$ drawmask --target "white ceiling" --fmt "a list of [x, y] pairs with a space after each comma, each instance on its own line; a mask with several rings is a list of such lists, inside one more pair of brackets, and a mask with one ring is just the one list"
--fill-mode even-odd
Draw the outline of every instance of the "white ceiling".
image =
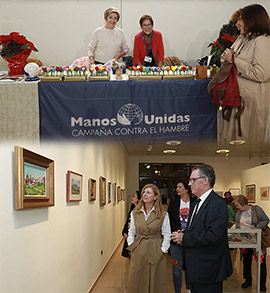
[[254, 157], [265, 158], [269, 163], [270, 159], [270, 149], [269, 145], [257, 144], [258, 145], [244, 144], [236, 146], [228, 144], [221, 147], [218, 147], [216, 143], [183, 143], [179, 145], [175, 146], [171, 146], [167, 145], [165, 140], [157, 140], [153, 142], [143, 141], [133, 141], [129, 140], [123, 142], [125, 148], [126, 148], [128, 155], [133, 156], [143, 156], [147, 155], [154, 156], [162, 156], [160, 155], [169, 156], [162, 153], [164, 149], [172, 149], [176, 150], [175, 155], [180, 156], [196, 156], [200, 155], [207, 156], [223, 156], [226, 154], [216, 154], [216, 149], [230, 149], [229, 157], [247, 157], [249, 158]]

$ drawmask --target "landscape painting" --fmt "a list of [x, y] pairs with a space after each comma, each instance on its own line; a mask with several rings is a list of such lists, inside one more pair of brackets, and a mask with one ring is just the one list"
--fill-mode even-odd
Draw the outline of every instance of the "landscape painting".
[[24, 196], [27, 197], [46, 197], [46, 168], [44, 168], [28, 163], [24, 163]]

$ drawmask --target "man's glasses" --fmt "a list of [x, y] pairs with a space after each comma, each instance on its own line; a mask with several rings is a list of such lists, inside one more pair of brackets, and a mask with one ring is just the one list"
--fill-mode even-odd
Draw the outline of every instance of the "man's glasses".
[[190, 177], [189, 183], [192, 184], [198, 179], [205, 178], [205, 176], [199, 176], [201, 177], [191, 178]]

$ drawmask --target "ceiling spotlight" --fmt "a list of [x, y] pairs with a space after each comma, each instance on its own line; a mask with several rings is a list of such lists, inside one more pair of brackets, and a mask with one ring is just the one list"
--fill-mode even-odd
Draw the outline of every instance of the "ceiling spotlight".
[[145, 167], [148, 169], [151, 167], [149, 164]]
[[230, 152], [230, 150], [226, 149], [220, 149], [215, 151], [217, 152], [215, 153], [220, 154], [226, 154]]
[[177, 140], [173, 141], [167, 141], [166, 144], [172, 146], [180, 145], [181, 143], [181, 141], [175, 141]]
[[176, 150], [172, 150], [168, 149], [169, 150], [163, 150], [163, 153], [166, 154], [172, 154], [176, 153]]
[[232, 140], [234, 141], [230, 141], [229, 144], [233, 145], [237, 145], [235, 146], [240, 145], [245, 143], [245, 140]]

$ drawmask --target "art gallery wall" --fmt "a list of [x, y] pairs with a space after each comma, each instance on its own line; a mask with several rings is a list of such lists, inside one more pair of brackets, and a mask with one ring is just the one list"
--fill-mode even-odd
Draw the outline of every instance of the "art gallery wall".
[[265, 162], [265, 160], [269, 161], [269, 158], [259, 158], [258, 156], [248, 159], [245, 157], [230, 157], [227, 160], [224, 155], [217, 155], [212, 157], [198, 156], [182, 156], [168, 155], [166, 156], [145, 156], [141, 157], [137, 156], [129, 156], [129, 172], [128, 185], [130, 190], [137, 190], [139, 186], [138, 182], [134, 180], [139, 172], [139, 163], [204, 163], [212, 165], [214, 167], [216, 176], [216, 182], [214, 188], [215, 191], [224, 192], [232, 188], [237, 188], [241, 189], [241, 172], [247, 169], [258, 166]]
[[254, 184], [255, 186], [255, 203], [251, 204], [257, 205], [263, 208], [266, 214], [270, 217], [270, 200], [261, 200], [261, 196], [260, 189], [262, 187], [268, 187], [268, 195], [270, 191], [269, 189], [270, 187], [270, 164], [264, 164], [266, 165], [259, 166], [245, 170], [241, 172], [241, 189], [243, 190], [243, 194], [246, 195], [246, 186]]
[[[116, 182], [122, 188], [126, 188], [127, 166], [128, 161], [126, 152], [120, 144], [84, 143], [83, 145], [77, 144], [50, 144], [42, 145], [20, 144], [20, 146], [54, 160], [55, 164], [55, 206], [47, 208], [39, 208], [16, 211], [14, 207], [14, 144], [0, 144], [0, 160], [1, 164], [0, 175], [1, 188], [0, 205], [0, 292], [55, 293], [63, 292], [67, 293], [82, 292], [87, 292], [94, 283], [122, 238], [121, 231], [126, 218], [124, 200], [117, 204], [108, 203], [102, 208], [99, 204], [99, 176], [103, 176], [112, 183]], [[81, 202], [66, 202], [66, 174], [68, 169], [83, 175], [83, 193]], [[88, 201], [88, 177], [97, 180], [97, 200], [92, 202]]]
[[[270, 192], [270, 164], [264, 164], [266, 165], [259, 166], [245, 170], [241, 172], [241, 189], [243, 190], [243, 194], [246, 195], [246, 186], [249, 185], [255, 184], [255, 203], [251, 203], [254, 205], [257, 205], [263, 208], [264, 211], [269, 218], [270, 218], [270, 200], [261, 200], [260, 188], [263, 187], [268, 187], [268, 195]], [[269, 256], [270, 248], [267, 248], [267, 253]]]
[[[37, 46], [39, 53], [32, 53], [30, 57], [40, 59], [46, 66], [59, 65], [70, 65], [75, 59], [87, 55], [87, 49], [91, 35], [94, 29], [104, 24], [103, 14], [106, 8], [113, 6], [120, 10], [121, 18], [118, 27], [122, 27], [130, 47], [129, 55], [133, 55], [133, 43], [135, 34], [140, 31], [138, 20], [144, 14], [149, 14], [153, 16], [155, 29], [161, 31], [163, 35], [165, 50], [165, 56], [178, 56], [194, 66], [198, 58], [208, 55], [210, 51], [208, 45], [217, 38], [221, 26], [228, 21], [233, 12], [239, 8], [254, 3], [254, 0], [222, 0], [218, 1], [208, 0], [150, 0], [146, 2], [142, 0], [54, 0], [41, 0], [37, 1], [25, 0], [0, 0], [0, 34], [8, 34], [13, 31], [20, 32]], [[261, 0], [255, 2], [263, 5], [270, 12], [270, 0]], [[7, 62], [0, 58], [0, 70], [7, 70]]]

